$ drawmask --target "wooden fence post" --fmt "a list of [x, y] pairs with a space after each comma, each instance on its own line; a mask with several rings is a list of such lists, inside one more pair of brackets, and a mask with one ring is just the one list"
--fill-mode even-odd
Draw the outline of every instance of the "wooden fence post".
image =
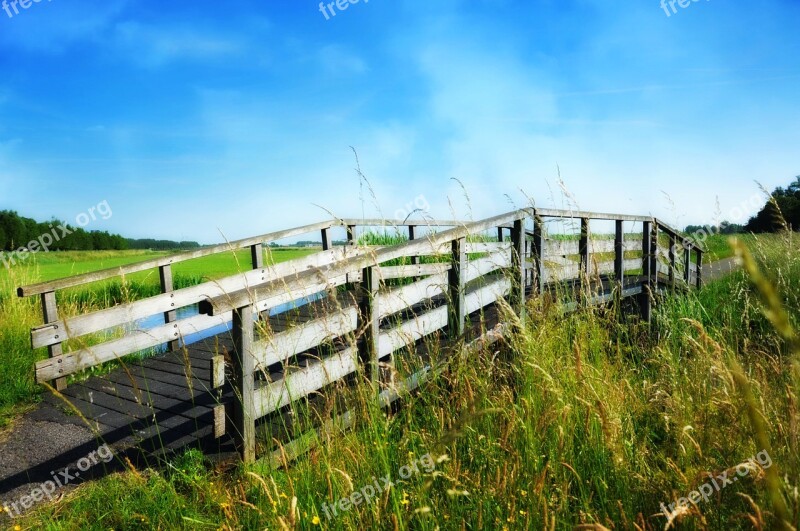
[[365, 367], [370, 381], [375, 385], [377, 390], [380, 382], [379, 361], [380, 354], [379, 349], [380, 326], [378, 300], [377, 296], [380, 285], [380, 280], [377, 267], [367, 267], [362, 270], [362, 280], [360, 284], [359, 303], [360, 310], [359, 317], [360, 321], [358, 329], [364, 332], [359, 347], [360, 358]]
[[[159, 267], [159, 273], [161, 289], [162, 293], [171, 293], [174, 289], [173, 278], [170, 263]], [[172, 309], [164, 313], [164, 319], [165, 325], [176, 321], [176, 313], [174, 301], [171, 305]], [[179, 339], [174, 339], [168, 343], [170, 351], [177, 351], [179, 348]]]
[[[52, 323], [58, 321], [58, 313], [56, 301], [56, 296], [54, 291], [50, 291], [41, 294], [41, 302], [43, 311], [43, 315], [45, 324]], [[61, 342], [47, 346], [49, 358], [58, 356], [62, 354], [62, 347]], [[53, 387], [58, 391], [63, 391], [67, 386], [67, 381], [66, 377], [56, 378], [52, 383]], [[61, 334], [59, 334], [54, 337], [58, 339]]]
[[497, 239], [499, 243], [502, 243], [504, 240], [504, 231], [502, 227], [498, 227], [497, 230]]
[[355, 240], [356, 226], [354, 225], [348, 225], [346, 230], [347, 232], [347, 242], [350, 246], [351, 245], [355, 244]]
[[332, 244], [331, 228], [323, 228], [321, 230], [322, 246], [323, 252], [331, 249], [333, 245]]
[[669, 283], [672, 289], [675, 287], [676, 277], [676, 265], [677, 267], [675, 250], [676, 242], [676, 238], [673, 233], [669, 233], [669, 248], [668, 252], [669, 262]]
[[697, 269], [696, 276], [696, 288], [699, 289], [702, 287], [702, 256], [703, 252], [699, 249], [696, 249], [696, 265]]
[[460, 337], [464, 334], [466, 317], [465, 296], [465, 287], [464, 276], [467, 267], [466, 238], [461, 238], [451, 241], [451, 267], [448, 273], [450, 319], [449, 320], [449, 335], [451, 339], [456, 339]]
[[250, 247], [252, 268], [255, 269], [263, 268], [264, 264], [264, 259], [263, 244], [259, 243], [253, 245]]
[[650, 245], [651, 245], [650, 254], [650, 258], [651, 264], [650, 269], [651, 277], [651, 285], [654, 296], [657, 291], [659, 281], [658, 272], [659, 274], [658, 259], [659, 231], [657, 223], [653, 223], [651, 227], [652, 233]]
[[687, 288], [691, 288], [691, 273], [690, 269], [691, 261], [691, 247], [688, 246], [688, 243], [685, 239], [683, 242], [683, 255], [684, 277], [684, 281]]
[[526, 277], [525, 234], [524, 219], [519, 219], [514, 221], [511, 232], [512, 248], [512, 268], [511, 295], [510, 299], [511, 305], [514, 310], [518, 315], [521, 323], [524, 324], [526, 315], [526, 290], [525, 281]]
[[545, 276], [544, 257], [545, 249], [544, 226], [544, 220], [540, 217], [534, 214], [533, 258], [533, 284], [534, 292], [540, 296], [544, 293], [545, 283]]
[[579, 273], [580, 289], [581, 287], [580, 299], [585, 300], [589, 298], [589, 257], [590, 251], [589, 247], [590, 229], [589, 222], [591, 221], [587, 218], [581, 218], [581, 230], [579, 244], [579, 252], [580, 262]]
[[[416, 225], [408, 225], [408, 241], [412, 241], [416, 239]], [[415, 265], [420, 263], [420, 256], [411, 256], [411, 263]]]
[[624, 224], [622, 220], [616, 220], [615, 225], [615, 243], [614, 248], [615, 252], [614, 271], [614, 275], [620, 298], [624, 287]]
[[244, 462], [254, 462], [256, 455], [255, 432], [255, 407], [254, 403], [255, 381], [255, 360], [252, 354], [252, 349], [254, 341], [254, 321], [256, 310], [254, 304], [233, 310], [233, 331], [234, 350], [232, 358], [233, 414], [233, 436], [238, 450]]
[[651, 258], [652, 247], [651, 243], [652, 235], [652, 222], [648, 221], [644, 221], [642, 231], [642, 267], [643, 271], [642, 290], [640, 297], [640, 307], [642, 319], [646, 322], [651, 322], [652, 301], [651, 286], [652, 277], [651, 270], [652, 263]]

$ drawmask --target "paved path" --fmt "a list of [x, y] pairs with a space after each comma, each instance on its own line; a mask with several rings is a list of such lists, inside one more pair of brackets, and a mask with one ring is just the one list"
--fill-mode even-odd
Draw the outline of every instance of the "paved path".
[[740, 268], [736, 258], [732, 257], [702, 265], [702, 278], [706, 283], [723, 277]]

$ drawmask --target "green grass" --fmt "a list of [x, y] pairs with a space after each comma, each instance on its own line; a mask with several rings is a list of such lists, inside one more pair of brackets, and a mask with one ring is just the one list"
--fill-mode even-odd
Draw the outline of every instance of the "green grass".
[[[635, 319], [624, 320], [612, 309], [595, 309], [564, 315], [544, 300], [531, 301], [527, 326], [517, 329], [506, 348], [452, 361], [450, 368], [388, 416], [372, 407], [366, 391], [354, 396], [359, 429], [329, 440], [289, 468], [270, 472], [262, 462], [228, 471], [216, 471], [198, 452], [190, 451], [161, 470], [129, 470], [80, 487], [57, 504], [42, 505], [18, 524], [24, 529], [430, 529], [652, 529], [666, 527], [659, 506], [688, 495], [711, 475], [718, 475], [770, 446], [771, 468], [753, 467], [750, 474], [684, 512], [674, 525], [678, 529], [774, 528], [783, 502], [795, 527], [800, 519], [800, 501], [795, 494], [800, 482], [800, 368], [800, 348], [792, 335], [800, 318], [800, 237], [745, 239], [766, 279], [754, 283], [741, 271], [696, 292], [666, 300], [657, 306], [652, 330]], [[397, 483], [377, 498], [327, 520], [322, 503], [332, 504], [388, 473]], [[430, 453], [436, 460], [435, 470], [399, 478], [401, 467]]]
[[[164, 257], [174, 254], [163, 251], [66, 251], [62, 252], [39, 253], [20, 263], [23, 269], [32, 267], [37, 277], [37, 281], [42, 282]], [[174, 276], [218, 278], [250, 269], [250, 252], [246, 249], [212, 255], [178, 263], [173, 266]], [[296, 248], [265, 249], [266, 263], [274, 263], [303, 257], [318, 251], [318, 249]], [[126, 279], [131, 282], [158, 282], [158, 270], [131, 274]], [[0, 276], [8, 274], [8, 269], [0, 269]]]

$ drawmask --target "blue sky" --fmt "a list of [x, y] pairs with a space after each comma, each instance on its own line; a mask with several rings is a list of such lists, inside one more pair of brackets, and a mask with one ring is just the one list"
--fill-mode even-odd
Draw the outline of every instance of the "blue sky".
[[[423, 194], [433, 217], [485, 217], [534, 201], [538, 205], [560, 207], [571, 201], [583, 209], [657, 215], [676, 225], [713, 221], [754, 196], [756, 179], [770, 189], [790, 182], [800, 171], [800, 5], [796, 1], [732, 2], [700, 0], [668, 16], [656, 0], [639, 2], [577, 1], [447, 0], [435, 1], [363, 0], [326, 21], [316, 0], [205, 1], [43, 0], [11, 17], [0, 13], [0, 205], [31, 217], [68, 219], [107, 199], [114, 216], [88, 226], [132, 236], [191, 239], [209, 243], [327, 219], [326, 208], [341, 217], [391, 216]], [[351, 146], [355, 146], [376, 198], [361, 199]]]

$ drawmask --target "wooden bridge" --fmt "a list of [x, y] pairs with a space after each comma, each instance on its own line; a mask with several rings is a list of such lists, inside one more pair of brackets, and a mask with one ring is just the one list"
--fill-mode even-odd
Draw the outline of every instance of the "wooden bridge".
[[[569, 309], [630, 299], [647, 321], [658, 292], [701, 286], [702, 251], [692, 241], [660, 221], [650, 217], [527, 208], [475, 222], [435, 221], [332, 220], [130, 265], [19, 288], [19, 297], [40, 296], [45, 323], [31, 330], [32, 348], [47, 348], [49, 356], [35, 365], [36, 381], [50, 384], [61, 393], [48, 393], [46, 402], [78, 411], [108, 443], [133, 446], [156, 455], [195, 444], [208, 452], [238, 452], [247, 462], [265, 454], [276, 462], [293, 458], [317, 443], [321, 432], [347, 428], [355, 419], [344, 400], [324, 400], [369, 380], [381, 405], [388, 406], [426, 381], [454, 351], [496, 341], [510, 329], [499, 306], [510, 308], [524, 321], [526, 300], [547, 296]], [[155, 268], [159, 271], [162, 294], [82, 315], [60, 318], [57, 292]], [[181, 289], [173, 289], [172, 266], [180, 262], [249, 247], [253, 270]], [[306, 257], [265, 267], [266, 243], [320, 233], [323, 250]], [[376, 229], [408, 237], [404, 243], [386, 246], [359, 245], [359, 234]], [[163, 324], [147, 329], [136, 328], [143, 318], [163, 315]], [[314, 424], [295, 415], [298, 404], [316, 411]], [[109, 362], [113, 365], [101, 375], [85, 378], [86, 371]], [[130, 355], [164, 347], [165, 352], [142, 359]], [[346, 235], [346, 245], [332, 245], [335, 230]], [[100, 334], [107, 339], [89, 347], [84, 340]], [[189, 308], [189, 316], [178, 319], [178, 310]], [[209, 337], [192, 340], [201, 332]]]

